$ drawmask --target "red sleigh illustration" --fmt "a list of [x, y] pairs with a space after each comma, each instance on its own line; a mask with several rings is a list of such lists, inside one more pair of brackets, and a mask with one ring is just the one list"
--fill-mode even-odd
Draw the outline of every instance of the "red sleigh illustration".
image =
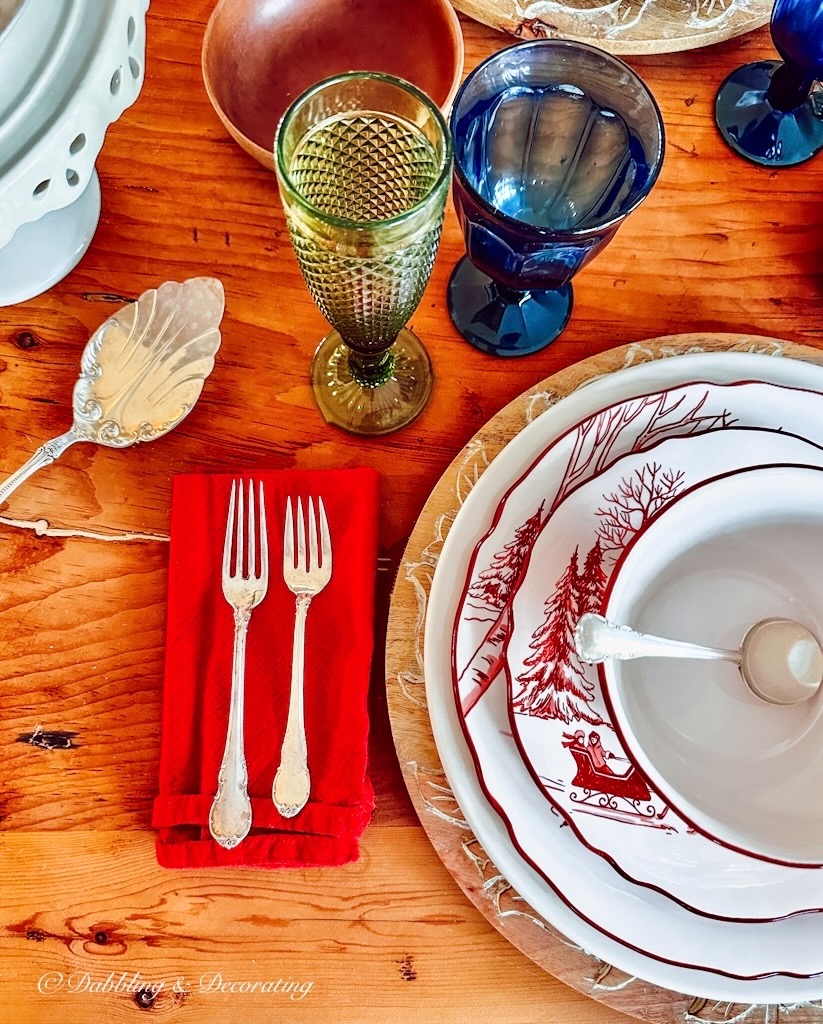
[[624, 774], [618, 774], [606, 763], [607, 759], [616, 760], [615, 755], [604, 750], [598, 733], [591, 732], [587, 743], [583, 730], [579, 730], [573, 735], [564, 732], [563, 746], [569, 750], [575, 761], [577, 772], [571, 783], [570, 799], [575, 803], [588, 806], [606, 813], [617, 812], [619, 816], [638, 817], [642, 819], [662, 818], [666, 814], [668, 806], [658, 813], [653, 803], [650, 791], [645, 781], [632, 764]]

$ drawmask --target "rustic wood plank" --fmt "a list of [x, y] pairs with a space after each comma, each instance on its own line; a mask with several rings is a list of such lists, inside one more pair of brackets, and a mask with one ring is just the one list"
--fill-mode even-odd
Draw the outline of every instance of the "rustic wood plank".
[[[471, 977], [471, 1002], [486, 1015], [517, 1022], [572, 1018], [581, 1023], [610, 1018], [595, 1002], [587, 1002], [531, 964], [484, 922], [455, 886], [417, 826], [374, 828], [368, 833], [360, 863], [333, 871], [262, 872], [241, 869], [201, 872], [167, 872], [154, 865], [150, 836], [84, 830], [52, 835], [47, 844], [34, 834], [6, 833], [0, 841], [4, 866], [14, 873], [15, 885], [0, 893], [0, 956], [3, 964], [3, 1019], [53, 1020], [61, 1005], [68, 1019], [132, 1019], [136, 1005], [192, 1022], [237, 1019], [237, 1014], [251, 1014], [250, 1019], [291, 1019], [383, 1022], [390, 1013], [405, 1021], [465, 1021], [468, 981]], [[281, 980], [301, 983], [292, 993], [221, 991], [215, 986]]]
[[[3, 829], [62, 830], [95, 826], [100, 830], [148, 829], [157, 785], [164, 648], [167, 544], [152, 542], [114, 543], [75, 538], [39, 538], [29, 531], [6, 530], [0, 545], [0, 634], [4, 639], [0, 671], [0, 747], [6, 751], [0, 809]], [[416, 820], [402, 786], [390, 738], [379, 658], [372, 701], [371, 775], [379, 791], [387, 795], [379, 804], [375, 821], [410, 822]], [[387, 594], [392, 576], [381, 572], [380, 589]]]
[[[153, 0], [149, 13], [148, 74], [140, 100], [109, 130], [98, 164], [103, 190], [103, 218], [90, 250], [69, 278], [38, 299], [0, 311], [0, 475], [15, 469], [45, 439], [66, 429], [79, 356], [89, 335], [117, 306], [164, 280], [216, 273], [228, 292], [221, 353], [198, 407], [179, 429], [160, 441], [124, 453], [80, 444], [21, 488], [0, 512], [0, 518], [65, 528], [74, 536], [48, 538], [0, 521], [0, 868], [0, 1001], [4, 1021], [118, 1019], [137, 1010], [133, 994], [36, 993], [38, 972], [106, 962], [197, 979], [210, 965], [304, 977], [316, 980], [312, 995], [285, 1008], [251, 995], [158, 996], [151, 1010], [194, 1021], [253, 1019], [384, 1021], [390, 1013], [403, 1020], [617, 1020], [613, 1010], [563, 986], [525, 958], [474, 910], [439, 861], [406, 794], [389, 729], [381, 651], [394, 572], [425, 499], [466, 441], [504, 405], [550, 374], [618, 344], [680, 331], [747, 331], [820, 345], [820, 209], [816, 162], [776, 174], [741, 163], [719, 140], [710, 117], [715, 86], [741, 61], [773, 56], [766, 29], [706, 50], [628, 59], [656, 93], [666, 120], [669, 147], [660, 183], [611, 244], [577, 279], [575, 314], [561, 341], [528, 360], [494, 361], [460, 340], [446, 314], [445, 283], [464, 245], [451, 207], [432, 280], [412, 323], [431, 350], [437, 379], [431, 405], [415, 424], [391, 438], [355, 439], [326, 425], [313, 405], [308, 383], [309, 360], [326, 326], [303, 285], [288, 243], [274, 179], [227, 138], [201, 86], [199, 48], [213, 0]], [[162, 542], [109, 543], [80, 536], [86, 532], [167, 532], [172, 476], [191, 469], [317, 468], [375, 466], [382, 477], [377, 651], [372, 698], [371, 769], [379, 803], [360, 864], [330, 872], [164, 872], [155, 865], [149, 822], [157, 771], [163, 657], [166, 545]], [[463, 18], [467, 71], [510, 38]], [[642, 1009], [654, 1017], [653, 992]]]

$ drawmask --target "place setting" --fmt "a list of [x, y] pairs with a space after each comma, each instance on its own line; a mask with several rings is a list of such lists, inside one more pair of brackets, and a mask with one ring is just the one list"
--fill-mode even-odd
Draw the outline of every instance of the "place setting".
[[[541, 920], [627, 976], [646, 978], [664, 989], [742, 1004], [814, 998], [819, 970], [812, 953], [819, 924], [818, 865], [791, 836], [815, 831], [812, 778], [821, 668], [814, 544], [820, 452], [813, 425], [819, 415], [818, 369], [805, 362], [748, 354], [771, 347], [755, 338], [705, 336], [645, 343], [641, 366], [619, 370], [631, 350], [618, 350], [550, 378], [496, 417], [457, 459], [429, 500], [404, 558], [392, 606], [425, 615], [413, 631], [397, 620], [390, 631], [387, 670], [395, 739], [409, 790], [424, 824], [466, 892], [476, 885], [476, 868], [466, 856], [466, 825], [512, 889], [507, 899], [474, 897], [484, 914], [528, 955], [584, 991], [590, 960], [551, 939]], [[759, 620], [783, 615], [798, 629], [779, 649], [810, 638], [809, 674], [784, 672], [797, 685], [785, 707], [770, 704], [748, 687], [738, 667], [742, 637]], [[632, 628], [623, 661], [602, 654], [592, 666], [575, 647], [582, 593], [609, 619]], [[637, 658], [635, 630], [710, 648], [716, 661]], [[440, 784], [413, 767], [424, 759], [431, 772], [439, 761], [461, 814], [451, 825], [433, 820]], [[744, 793], [760, 808], [718, 827], [719, 810], [740, 805]], [[569, 393], [531, 421], [527, 411], [549, 389]], [[626, 569], [605, 554], [606, 539], [627, 539]], [[423, 715], [432, 733], [424, 742], [408, 727]], [[660, 360], [653, 354], [698, 348], [715, 351]], [[481, 448], [509, 441], [490, 464]], [[612, 1004], [633, 1012], [632, 996], [623, 991]], [[679, 747], [664, 730], [683, 726]], [[779, 785], [795, 791], [792, 802], [775, 794]], [[752, 759], [766, 747], [775, 753], [753, 766]], [[403, 599], [413, 580], [419, 600]], [[613, 1000], [615, 991], [595, 990], [595, 997]], [[702, 779], [687, 769], [707, 762]], [[815, 356], [814, 350], [793, 348], [801, 359]], [[525, 566], [511, 598], [518, 562]], [[801, 769], [809, 781], [793, 787]]]
[[[371, 470], [262, 471], [247, 479], [206, 473], [176, 477], [172, 505], [166, 661], [159, 788], [152, 812], [160, 864], [174, 868], [231, 865], [274, 867], [337, 865], [358, 858], [358, 841], [370, 819], [375, 799], [367, 771], [368, 693], [376, 551], [377, 476]], [[350, 643], [339, 643], [341, 632], [350, 637]]]
[[[461, 22], [446, 0], [426, 0], [391, 46], [383, 3], [367, 19], [350, 5], [314, 0], [300, 25], [286, 5], [219, 0], [204, 27], [199, 71], [205, 106], [251, 180], [266, 175], [279, 255], [329, 328], [308, 341], [284, 405], [291, 420], [282, 449], [214, 447], [217, 417], [253, 441], [258, 418], [218, 378], [238, 361], [237, 271], [182, 274], [142, 290], [133, 301], [106, 291], [112, 312], [87, 333], [62, 433], [35, 440], [0, 483], [2, 512], [82, 448], [123, 448], [123, 464], [185, 423], [199, 432], [196, 458], [159, 457], [168, 485], [168, 551], [153, 790], [146, 819], [157, 867], [168, 874], [262, 868], [256, 878], [308, 879], [330, 867], [351, 887], [379, 802], [370, 743], [373, 662], [383, 663], [393, 748], [421, 827], [463, 893], [519, 952], [580, 992], [646, 1020], [698, 1019], [704, 1005], [796, 1007], [803, 1023], [818, 1020], [823, 988], [823, 758], [823, 357], [816, 349], [755, 334], [695, 333], [649, 339], [535, 367], [534, 384], [492, 417], [460, 449], [420, 508], [386, 607], [381, 606], [377, 552], [395, 496], [379, 469], [423, 450], [437, 406], [442, 345], [418, 326], [450, 217], [453, 235], [439, 303], [472, 387], [499, 386], [499, 368], [555, 356], [576, 328], [575, 291], [587, 266], [626, 243], [628, 275], [639, 266], [627, 235], [663, 180], [669, 124], [645, 79], [616, 54], [640, 38], [656, 52], [693, 47], [764, 21], [758, 5], [716, 13], [638, 10], [612, 33], [581, 9], [574, 38], [520, 38], [466, 67]], [[0, 303], [10, 308], [58, 285], [91, 247], [102, 207], [96, 166], [106, 131], [137, 99], [145, 77], [146, 0], [120, 0], [89, 25], [99, 44], [84, 65], [84, 0], [61, 0], [65, 65], [37, 37], [36, 0], [0, 0], [0, 45], [24, 40], [47, 103], [0, 104], [0, 142], [14, 158], [14, 175], [0, 162], [0, 229]], [[815, 77], [823, 72], [821, 11], [808, 4], [776, 0], [770, 34], [781, 59], [744, 65], [717, 81], [714, 115], [724, 155], [743, 175], [765, 165], [781, 183], [822, 148]], [[305, 63], [272, 61], [272, 49], [307, 52]], [[301, 448], [305, 416], [322, 441]], [[484, 5], [480, 14], [511, 19], [507, 5]]]

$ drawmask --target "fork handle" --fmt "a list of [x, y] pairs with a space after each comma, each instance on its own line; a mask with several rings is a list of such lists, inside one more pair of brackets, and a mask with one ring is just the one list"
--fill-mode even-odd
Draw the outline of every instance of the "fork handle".
[[224, 848], [231, 849], [237, 846], [248, 834], [251, 828], [252, 814], [251, 802], [247, 791], [248, 777], [243, 734], [246, 639], [251, 609], [238, 609], [234, 613], [235, 627], [232, 673], [232, 682], [226, 743], [218, 777], [217, 791], [209, 814], [209, 828], [214, 839]]
[[307, 747], [305, 731], [303, 690], [305, 626], [311, 595], [297, 594], [296, 601], [290, 697], [287, 723], [280, 758], [280, 763], [275, 776], [272, 793], [273, 801], [278, 811], [283, 817], [290, 818], [296, 816], [308, 801], [311, 785], [307, 759]]

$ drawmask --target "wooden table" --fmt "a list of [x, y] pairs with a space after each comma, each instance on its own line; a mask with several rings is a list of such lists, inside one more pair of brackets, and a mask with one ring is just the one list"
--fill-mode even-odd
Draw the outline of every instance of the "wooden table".
[[[308, 383], [309, 360], [325, 323], [306, 291], [292, 255], [273, 177], [239, 150], [222, 129], [202, 89], [198, 52], [211, 0], [155, 0], [149, 12], [147, 77], [141, 98], [109, 131], [98, 165], [103, 188], [103, 217], [93, 245], [75, 272], [43, 297], [0, 311], [0, 472], [15, 469], [41, 441], [65, 430], [79, 355], [89, 335], [116, 306], [163, 281], [214, 273], [226, 284], [227, 304], [219, 362], [195, 412], [170, 436], [131, 453], [79, 446], [12, 496], [0, 523], [0, 848], [0, 1014], [4, 1021], [134, 1020], [139, 1008], [182, 1021], [286, 1020], [312, 1021], [619, 1020], [620, 1015], [564, 987], [516, 951], [474, 910], [437, 858], [410, 805], [396, 761], [386, 711], [381, 647], [393, 574], [418, 513], [442, 471], [474, 432], [511, 398], [563, 366], [617, 344], [680, 331], [741, 331], [815, 344], [821, 340], [819, 162], [780, 172], [759, 169], [731, 155], [713, 128], [712, 105], [716, 85], [742, 61], [773, 56], [767, 30], [702, 51], [629, 60], [661, 102], [669, 138], [659, 184], [613, 242], [577, 279], [574, 316], [561, 341], [522, 361], [497, 361], [467, 347], [452, 328], [444, 306], [447, 277], [464, 246], [451, 208], [433, 278], [412, 323], [434, 358], [437, 387], [421, 419], [394, 436], [368, 442], [328, 427], [315, 408]], [[358, 863], [340, 870], [167, 872], [156, 865], [150, 819], [159, 752], [167, 543], [123, 536], [167, 532], [172, 475], [190, 469], [318, 468], [369, 465], [382, 472], [381, 564], [372, 708], [372, 770], [378, 806]], [[200, 978], [218, 974], [227, 982], [288, 979], [312, 986], [301, 997], [203, 991]], [[90, 983], [126, 976], [120, 991], [47, 991], [49, 972], [88, 973]], [[464, 19], [467, 69], [510, 40]]]

